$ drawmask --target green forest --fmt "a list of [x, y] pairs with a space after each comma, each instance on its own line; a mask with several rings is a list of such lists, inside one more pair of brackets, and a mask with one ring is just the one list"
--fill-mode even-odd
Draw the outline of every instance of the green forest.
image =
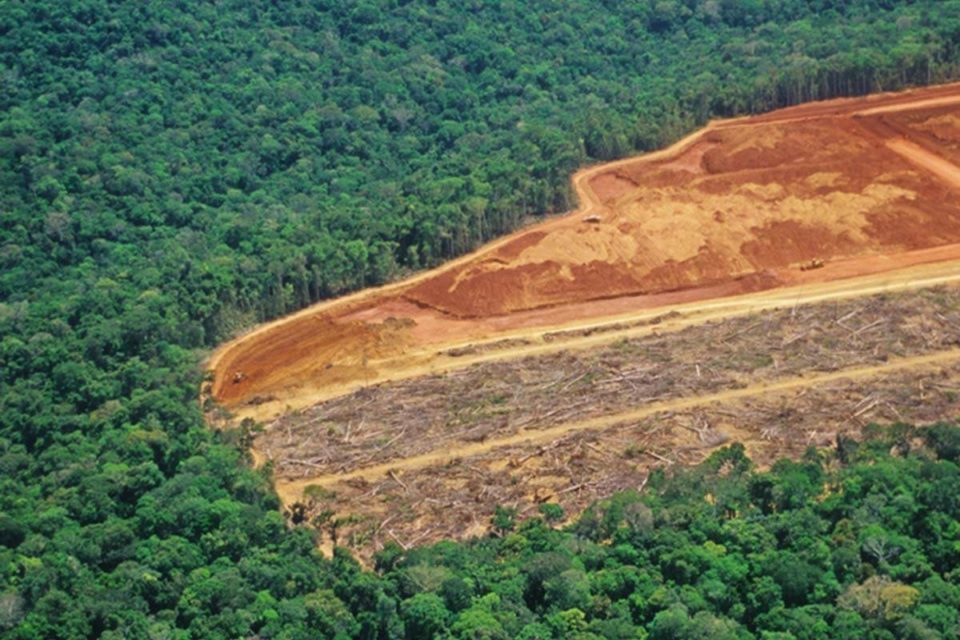
[[267, 475], [250, 470], [241, 434], [208, 431], [196, 399], [206, 350], [244, 328], [329, 296], [384, 282], [456, 256], [537, 216], [570, 209], [569, 174], [579, 166], [662, 146], [713, 117], [753, 113], [808, 100], [889, 90], [960, 78], [960, 0], [549, 0], [201, 2], [5, 0], [0, 15], [0, 638], [768, 638], [958, 638], [960, 601], [960, 449], [958, 428], [947, 424], [916, 432], [904, 427], [756, 474], [736, 446], [676, 478], [653, 478], [645, 494], [614, 496], [562, 530], [555, 509], [522, 523], [501, 509], [490, 538], [405, 553], [387, 549], [367, 571], [340, 550], [331, 561], [318, 556], [311, 530], [287, 525]]

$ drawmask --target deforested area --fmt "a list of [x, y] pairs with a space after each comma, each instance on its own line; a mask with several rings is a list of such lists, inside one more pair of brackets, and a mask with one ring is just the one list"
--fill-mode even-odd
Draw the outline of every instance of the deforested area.
[[275, 420], [255, 442], [256, 449], [272, 462], [279, 479], [288, 480], [340, 473], [436, 451], [547, 429], [558, 425], [624, 412], [651, 404], [756, 386], [782, 379], [887, 363], [895, 360], [950, 350], [960, 345], [960, 287], [943, 287], [931, 289], [789, 308], [689, 327], [678, 331], [622, 340], [606, 347], [474, 365], [455, 372], [370, 387]]
[[[753, 117], [716, 120], [661, 151], [583, 168], [570, 179], [579, 207], [565, 215], [519, 230], [456, 261], [364, 294], [323, 304], [224, 346], [212, 360], [209, 395], [232, 411], [257, 419], [271, 419], [290, 408], [304, 408], [335, 385], [360, 385], [367, 377], [421, 365], [416, 353], [434, 349], [452, 356], [472, 355], [524, 341], [516, 332], [540, 327], [559, 336], [569, 333], [568, 322], [614, 317], [626, 311], [770, 291], [796, 285], [881, 275], [913, 266], [960, 260], [960, 209], [953, 194], [960, 188], [960, 169], [952, 161], [960, 83], [921, 90], [806, 104]], [[481, 337], [487, 343], [462, 346]]]
[[[120, 0], [2, 0], [0, 4], [0, 640], [665, 640], [956, 639], [960, 615], [960, 433], [952, 416], [954, 350], [945, 336], [956, 319], [949, 306], [922, 300], [911, 318], [847, 309], [779, 326], [718, 325], [672, 349], [667, 335], [685, 324], [773, 308], [785, 291], [812, 300], [960, 281], [960, 214], [957, 142], [960, 78], [960, 0], [445, 0], [218, 0], [207, 2]], [[274, 461], [254, 446], [262, 422], [360, 389], [289, 442], [279, 427]], [[490, 379], [439, 377], [430, 382], [455, 402], [432, 400], [425, 389], [371, 386], [495, 360]], [[924, 423], [855, 436], [861, 422], [902, 420]], [[638, 342], [619, 355], [609, 343], [655, 330], [665, 342]], [[508, 357], [560, 352], [529, 370]], [[601, 399], [596, 409], [576, 403], [589, 393]], [[783, 355], [821, 369], [800, 372]]]
[[741, 445], [754, 463], [766, 467], [783, 458], [799, 458], [812, 447], [833, 449], [842, 454], [845, 443], [859, 439], [870, 424], [918, 424], [934, 422], [944, 415], [960, 416], [960, 362], [959, 358], [941, 367], [912, 369], [852, 380], [842, 378], [744, 398], [706, 402], [694, 408], [657, 411], [642, 419], [613, 423], [604, 428], [560, 433], [548, 440], [513, 443], [435, 463], [406, 467], [401, 460], [396, 469], [344, 479], [331, 476], [314, 483], [297, 483], [303, 494], [290, 508], [319, 529], [329, 545], [331, 538], [368, 558], [392, 541], [406, 549], [415, 545], [487, 533], [498, 508], [511, 508], [519, 519], [536, 516], [542, 504], [554, 504], [573, 516], [597, 501], [624, 491], [642, 490], [655, 470], [668, 472], [700, 463], [720, 446]]

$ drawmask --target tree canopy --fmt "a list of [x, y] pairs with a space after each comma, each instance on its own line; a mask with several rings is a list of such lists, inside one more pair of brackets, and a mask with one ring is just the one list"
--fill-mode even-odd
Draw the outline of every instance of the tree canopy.
[[[867, 445], [863, 459], [835, 471], [816, 456], [756, 475], [732, 452], [734, 473], [708, 467], [674, 481], [657, 481], [647, 497], [618, 496], [588, 512], [572, 531], [557, 531], [540, 519], [517, 524], [505, 510], [497, 538], [381, 557], [379, 571], [364, 571], [343, 551], [327, 562], [316, 553], [311, 531], [285, 523], [266, 472], [250, 471], [239, 433], [211, 433], [197, 406], [202, 351], [243, 328], [321, 299], [440, 262], [537, 216], [570, 208], [569, 173], [581, 165], [663, 145], [712, 117], [749, 113], [812, 99], [887, 90], [956, 77], [960, 55], [960, 4], [955, 0], [716, 0], [415, 2], [140, 2], [9, 0], [0, 4], [0, 633], [4, 638], [395, 638], [451, 635], [458, 638], [799, 637], [957, 637], [956, 428], [930, 430], [931, 448], [902, 458]], [[711, 472], [722, 490], [723, 513], [697, 493], [697, 482]]]

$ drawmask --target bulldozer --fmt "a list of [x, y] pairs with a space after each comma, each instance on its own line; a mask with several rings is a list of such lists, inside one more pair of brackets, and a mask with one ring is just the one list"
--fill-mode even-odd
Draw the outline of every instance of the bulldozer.
[[800, 266], [800, 271], [807, 271], [817, 269], [824, 267], [825, 263], [823, 259], [818, 258], [814, 258]]

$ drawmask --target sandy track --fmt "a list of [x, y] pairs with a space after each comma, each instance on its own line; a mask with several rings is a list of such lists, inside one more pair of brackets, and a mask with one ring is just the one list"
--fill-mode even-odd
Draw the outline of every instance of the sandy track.
[[[387, 286], [328, 301], [263, 326], [219, 348], [206, 365], [216, 373], [212, 393], [239, 416], [263, 419], [353, 390], [359, 386], [457, 368], [490, 358], [508, 358], [552, 348], [558, 345], [528, 345], [465, 358], [451, 358], [440, 353], [454, 347], [512, 338], [541, 343], [544, 333], [569, 328], [581, 328], [647, 318], [673, 310], [690, 315], [689, 323], [786, 304], [791, 297], [800, 303], [823, 298], [817, 296], [854, 296], [874, 292], [885, 286], [907, 287], [926, 282], [948, 282], [960, 277], [960, 244], [908, 252], [893, 257], [869, 256], [832, 262], [819, 271], [789, 274], [789, 281], [780, 280], [779, 285], [792, 285], [792, 289], [776, 289], [741, 295], [742, 289], [720, 285], [650, 296], [613, 298], [579, 305], [566, 305], [470, 321], [433, 320], [416, 317], [428, 339], [418, 339], [393, 353], [363, 356], [363, 367], [357, 363], [339, 378], [313, 379], [315, 364], [303, 355], [304, 345], [298, 342], [302, 364], [285, 372], [283, 362], [269, 363], [263, 387], [229, 384], [234, 370], [245, 370], [251, 352], [259, 348], [272, 353], [292, 348], [284, 342], [284, 336], [299, 330], [306, 339], [316, 332], [317, 318], [379, 318], [366, 310], [376, 301], [394, 296], [430, 279], [495, 252], [528, 233], [562, 227], [581, 216], [608, 210], [590, 182], [601, 174], [636, 165], [637, 161], [650, 162], [672, 158], [707, 138], [712, 132], [763, 123], [796, 122], [826, 117], [849, 118], [960, 104], [960, 85], [955, 84], [914, 92], [803, 105], [758, 117], [712, 122], [705, 128], [656, 153], [583, 169], [573, 176], [573, 184], [582, 204], [575, 212], [515, 233], [439, 268]], [[956, 186], [960, 183], [960, 168], [908, 140], [886, 140], [886, 146], [919, 167]], [[565, 341], [560, 348], [577, 348], [620, 336], [609, 334]], [[247, 403], [265, 390], [271, 391], [256, 404]], [[854, 278], [838, 287], [832, 280]]]
[[936, 353], [893, 360], [883, 364], [849, 369], [820, 374], [797, 376], [773, 382], [726, 390], [714, 393], [649, 404], [638, 409], [558, 425], [552, 428], [521, 432], [510, 436], [465, 445], [362, 468], [344, 473], [326, 475], [283, 483], [279, 488], [283, 501], [288, 504], [300, 497], [307, 485], [323, 486], [360, 478], [369, 480], [381, 477], [392, 471], [411, 470], [439, 464], [519, 444], [535, 445], [548, 443], [571, 433], [602, 430], [618, 424], [636, 421], [660, 413], [684, 410], [753, 397], [784, 393], [811, 387], [821, 386], [840, 380], [853, 380], [869, 378], [900, 371], [929, 368], [960, 361], [960, 350], [953, 349]]
[[921, 146], [903, 138], [891, 139], [886, 143], [888, 147], [922, 168], [936, 175], [955, 188], [960, 189], [960, 168], [939, 155], [932, 153]]

